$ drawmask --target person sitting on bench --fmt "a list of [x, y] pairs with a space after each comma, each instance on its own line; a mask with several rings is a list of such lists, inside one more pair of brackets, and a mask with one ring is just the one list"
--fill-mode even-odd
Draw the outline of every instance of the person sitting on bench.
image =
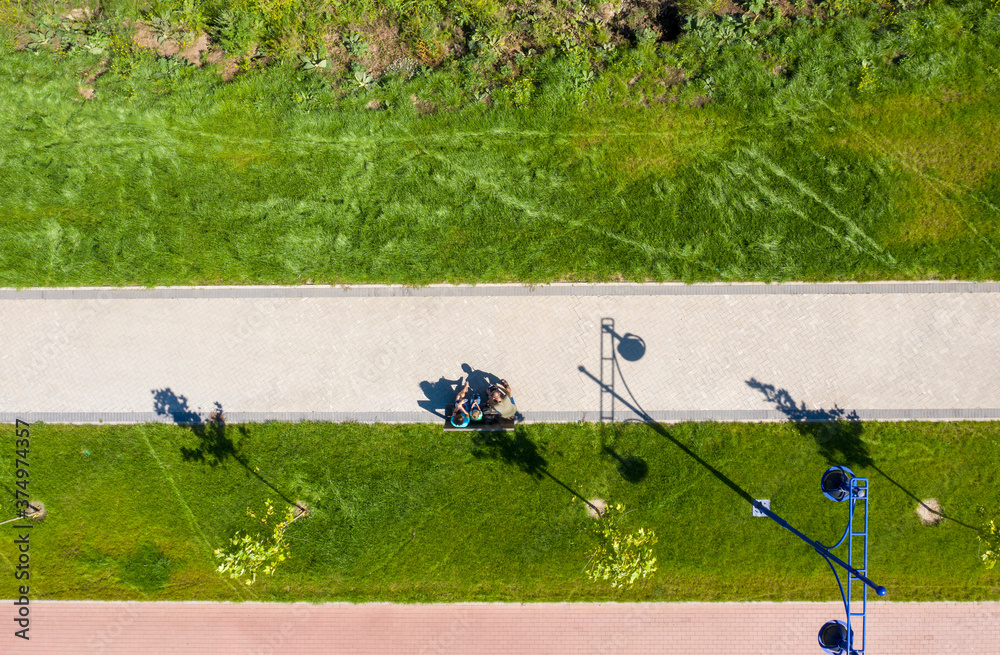
[[472, 396], [469, 409], [470, 415], [472, 421], [480, 421], [483, 417], [483, 413], [480, 406], [481, 400], [479, 393]]
[[489, 406], [501, 416], [506, 419], [510, 419], [518, 412], [514, 402], [511, 389], [506, 380], [501, 379], [499, 385], [492, 385], [489, 390]]
[[[470, 399], [465, 398], [469, 388], [467, 379], [458, 391], [456, 395], [454, 408], [451, 419], [451, 424], [455, 427], [463, 428], [468, 426], [470, 421], [470, 413], [469, 409]], [[472, 398], [471, 413], [471, 417], [477, 420], [482, 419], [482, 413], [479, 407], [480, 398], [477, 394]]]

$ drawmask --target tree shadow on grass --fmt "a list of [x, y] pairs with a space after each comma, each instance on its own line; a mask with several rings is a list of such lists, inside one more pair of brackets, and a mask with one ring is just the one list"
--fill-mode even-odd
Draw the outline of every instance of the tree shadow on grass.
[[861, 438], [863, 426], [855, 410], [849, 412], [836, 406], [833, 410], [821, 409], [806, 409], [803, 401], [797, 405], [788, 390], [762, 383], [752, 378], [745, 383], [762, 393], [767, 401], [775, 404], [776, 409], [787, 416], [799, 433], [812, 438], [819, 447], [819, 451], [831, 465], [857, 466], [871, 468], [909, 497], [930, 512], [943, 518], [978, 532], [977, 528], [933, 509], [875, 464]]
[[505, 431], [481, 431], [472, 436], [473, 449], [471, 454], [478, 459], [494, 459], [517, 468], [535, 479], [548, 478], [588, 505], [593, 511], [600, 515], [602, 511], [577, 492], [550, 473], [547, 468], [548, 462], [540, 453], [537, 445], [526, 436], [524, 428], [518, 427], [512, 437]]
[[604, 446], [602, 451], [619, 462], [618, 470], [619, 474], [628, 482], [634, 484], [643, 480], [646, 476], [648, 472], [648, 465], [643, 458], [634, 455], [624, 456], [618, 454], [612, 447]]
[[842, 465], [849, 468], [853, 466], [867, 467], [874, 464], [862, 439], [863, 425], [855, 410], [849, 411], [835, 406], [833, 410], [825, 409], [807, 409], [804, 402], [797, 405], [788, 390], [759, 382], [754, 377], [745, 382], [750, 387], [761, 392], [767, 401], [775, 404], [777, 410], [784, 414], [800, 434], [812, 438], [819, 448], [820, 452], [831, 466]]
[[[221, 404], [216, 401], [208, 417], [203, 419], [200, 413], [192, 410], [185, 396], [178, 396], [169, 388], [153, 390], [154, 400], [154, 410], [157, 414], [169, 416], [175, 424], [188, 428], [197, 438], [197, 444], [193, 447], [180, 446], [181, 458], [186, 462], [197, 462], [206, 464], [212, 467], [223, 465], [231, 459], [241, 465], [247, 473], [254, 476], [290, 505], [299, 505], [276, 486], [264, 477], [240, 454], [237, 443], [229, 436], [231, 432], [225, 420], [225, 416]], [[241, 444], [250, 436], [245, 426], [237, 426]]]

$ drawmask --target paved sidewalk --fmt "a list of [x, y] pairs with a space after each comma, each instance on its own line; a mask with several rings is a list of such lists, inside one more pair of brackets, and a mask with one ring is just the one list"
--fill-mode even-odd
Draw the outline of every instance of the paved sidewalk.
[[[436, 287], [336, 287], [157, 289], [0, 290], [0, 421], [121, 422], [191, 419], [220, 403], [230, 422], [277, 419], [436, 421], [460, 377], [471, 373], [475, 381], [491, 374], [509, 379], [525, 421], [599, 420], [602, 380], [620, 396], [614, 407], [616, 421], [634, 416], [620, 400], [636, 401], [655, 419], [780, 420], [788, 417], [824, 419], [841, 407], [863, 419], [1000, 419], [1000, 283], [885, 283], [881, 284], [695, 285], [589, 285]], [[609, 365], [601, 374], [602, 336], [609, 356], [612, 334], [602, 332], [602, 319], [613, 319], [618, 369], [612, 382]]]
[[[817, 644], [817, 630], [826, 620], [843, 617], [843, 604], [827, 603], [479, 604], [433, 605], [351, 604], [284, 604], [33, 602], [29, 642], [14, 638], [10, 629], [0, 634], [0, 651], [8, 655], [349, 655], [486, 655], [675, 655], [809, 655], [821, 652]], [[867, 652], [871, 655], [996, 655], [1000, 637], [1000, 603], [908, 603], [874, 602], [869, 604]]]

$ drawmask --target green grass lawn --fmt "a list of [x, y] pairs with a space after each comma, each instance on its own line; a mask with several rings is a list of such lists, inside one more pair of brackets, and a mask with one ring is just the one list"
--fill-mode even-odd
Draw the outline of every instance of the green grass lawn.
[[[241, 75], [228, 84], [207, 70], [184, 68], [168, 81], [108, 73], [97, 80], [97, 98], [84, 102], [76, 93], [81, 73], [100, 59], [76, 49], [68, 54], [0, 54], [0, 286], [255, 283], [401, 283], [591, 280], [840, 280], [940, 278], [999, 279], [1000, 271], [1000, 148], [995, 96], [980, 86], [955, 94], [943, 87], [800, 105], [792, 88], [745, 111], [723, 103], [696, 109], [682, 103], [624, 107], [616, 102], [578, 106], [555, 81], [524, 109], [460, 107], [447, 73], [335, 98], [287, 66]], [[423, 115], [408, 99], [412, 93], [428, 99], [439, 111]], [[389, 103], [385, 112], [363, 108], [373, 97]], [[315, 91], [317, 101], [300, 104], [291, 96]]]
[[[54, 599], [486, 601], [683, 600], [834, 600], [838, 591], [826, 564], [807, 546], [768, 519], [754, 519], [742, 494], [771, 500], [773, 509], [798, 528], [825, 543], [836, 541], [846, 522], [846, 508], [822, 498], [817, 483], [831, 455], [871, 481], [871, 577], [889, 588], [889, 601], [996, 599], [1000, 593], [1000, 570], [986, 571], [977, 556], [975, 507], [1000, 505], [1000, 426], [994, 423], [943, 423], [851, 424], [835, 428], [791, 425], [687, 424], [659, 428], [645, 425], [533, 425], [495, 442], [473, 442], [469, 433], [442, 433], [439, 426], [269, 423], [227, 427], [224, 436], [202, 438], [187, 428], [169, 425], [113, 426], [32, 425], [30, 460], [32, 496], [46, 504], [49, 516], [32, 531], [32, 597]], [[620, 502], [632, 510], [624, 524], [655, 529], [659, 570], [649, 582], [622, 594], [585, 578], [584, 571], [594, 541], [581, 497]], [[291, 560], [249, 589], [216, 573], [212, 550], [223, 546], [235, 530], [253, 527], [245, 509], [261, 510], [269, 498], [282, 510], [288, 501], [305, 500], [313, 511], [290, 527]], [[924, 528], [914, 513], [917, 498], [937, 498], [949, 520]], [[13, 429], [10, 425], [0, 461], [0, 482], [13, 489]], [[9, 569], [15, 553], [9, 524], [0, 540], [0, 570]], [[642, 459], [645, 475], [622, 476], [617, 457]]]

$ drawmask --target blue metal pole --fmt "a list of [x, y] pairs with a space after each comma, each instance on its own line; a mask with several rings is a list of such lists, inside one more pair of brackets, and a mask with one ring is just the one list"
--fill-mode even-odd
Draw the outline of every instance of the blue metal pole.
[[877, 585], [863, 574], [836, 556], [831, 553], [828, 549], [818, 542], [813, 540], [792, 526], [786, 521], [776, 514], [755, 500], [753, 504], [758, 511], [762, 512], [777, 523], [797, 536], [811, 546], [822, 556], [836, 563], [870, 587], [880, 596], [886, 595], [887, 591], [885, 587]]

